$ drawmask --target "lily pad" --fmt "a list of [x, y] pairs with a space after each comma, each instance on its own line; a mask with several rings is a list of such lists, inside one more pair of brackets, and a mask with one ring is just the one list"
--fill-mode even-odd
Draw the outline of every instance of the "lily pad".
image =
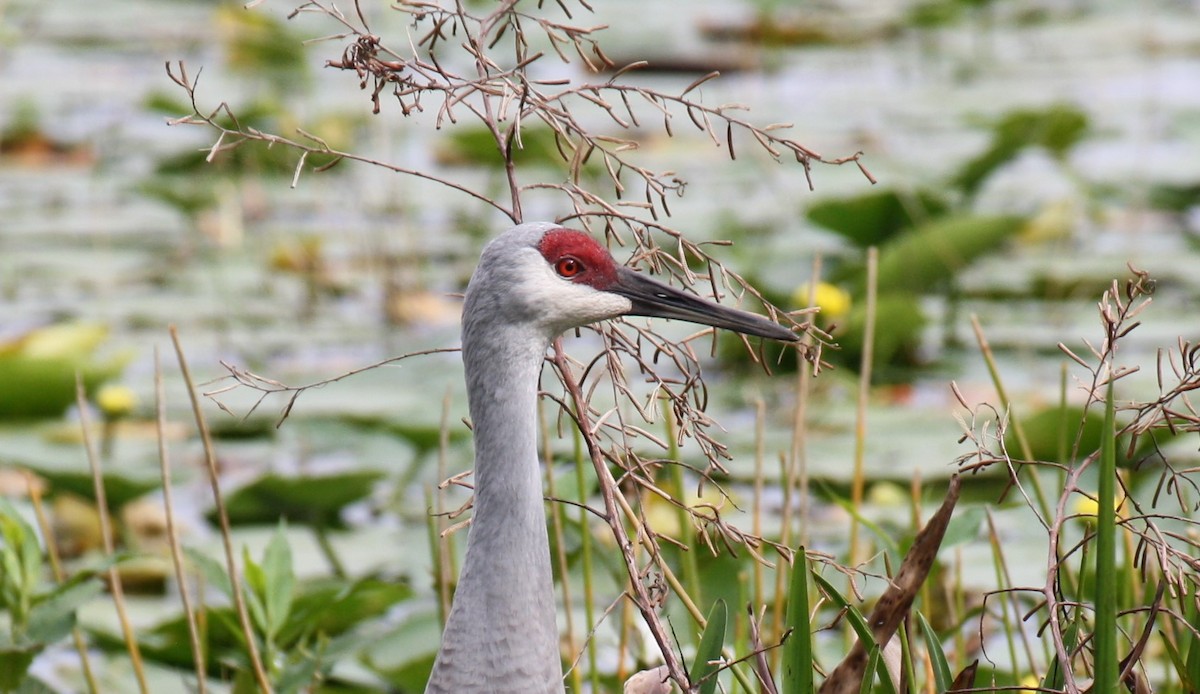
[[1023, 149], [1033, 146], [1041, 147], [1060, 158], [1087, 134], [1089, 123], [1087, 115], [1075, 105], [1058, 104], [1041, 110], [1018, 109], [1010, 112], [993, 125], [991, 143], [984, 152], [965, 163], [951, 181], [969, 195], [975, 193], [994, 171], [1017, 156]]
[[998, 247], [1022, 228], [1023, 218], [1015, 216], [964, 216], [947, 217], [921, 226], [903, 235], [881, 248], [878, 269], [878, 290], [880, 294], [904, 291], [918, 293], [928, 292], [942, 286], [973, 261]]
[[907, 191], [883, 190], [849, 198], [828, 199], [816, 203], [809, 208], [807, 216], [810, 221], [843, 237], [855, 245], [862, 248], [881, 245], [891, 239], [904, 229], [911, 228], [947, 212], [948, 204], [942, 196], [927, 190]]
[[38, 328], [0, 344], [0, 418], [24, 419], [60, 416], [76, 399], [76, 372], [81, 375], [86, 390], [90, 393], [102, 383], [119, 375], [133, 355], [125, 351], [100, 360], [95, 354], [108, 335], [108, 326], [91, 323], [63, 323]]
[[[231, 522], [237, 524], [272, 523], [283, 517], [294, 523], [308, 524], [330, 528], [341, 527], [340, 512], [344, 507], [367, 497], [384, 473], [377, 471], [363, 471], [328, 475], [297, 477], [267, 474], [228, 495], [226, 505]], [[210, 520], [215, 519], [214, 513], [209, 513]]]

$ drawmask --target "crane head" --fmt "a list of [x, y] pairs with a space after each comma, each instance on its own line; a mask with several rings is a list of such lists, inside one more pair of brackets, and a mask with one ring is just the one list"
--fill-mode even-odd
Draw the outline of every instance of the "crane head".
[[626, 315], [668, 318], [727, 329], [750, 335], [785, 341], [795, 341], [799, 338], [789, 329], [761, 316], [721, 305], [675, 288], [616, 263], [606, 248], [586, 233], [543, 223], [522, 224], [494, 240], [485, 251], [472, 284], [483, 274], [484, 282], [502, 290], [503, 297], [496, 296], [491, 303], [498, 309], [503, 305], [513, 319], [535, 322], [554, 334], [602, 320]]

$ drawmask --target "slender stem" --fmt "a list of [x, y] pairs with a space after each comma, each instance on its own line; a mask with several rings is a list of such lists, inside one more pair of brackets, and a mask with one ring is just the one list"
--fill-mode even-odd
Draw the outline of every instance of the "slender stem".
[[202, 411], [191, 374], [178, 335], [176, 326], [172, 324], [168, 327], [182, 375], [189, 395], [194, 416], [201, 438], [209, 480], [219, 521], [235, 609], [246, 642], [247, 652], [258, 688], [266, 694], [272, 694], [273, 690], [260, 658], [257, 644], [245, 602], [240, 574], [237, 568], [228, 513], [221, 493], [215, 453], [207, 423]]
[[154, 349], [154, 371], [156, 420], [156, 429], [168, 542], [171, 552], [176, 581], [184, 611], [197, 679], [197, 694], [205, 694], [207, 689], [207, 670], [205, 653], [200, 638], [185, 570], [183, 556], [175, 521], [169, 457], [166, 442], [166, 407], [159, 349], [157, 344]]
[[[753, 511], [752, 526], [754, 535], [762, 538], [762, 501], [764, 489], [764, 445], [765, 401], [760, 397], [755, 399], [755, 410], [756, 420], [755, 437], [756, 441], [755, 452], [755, 472], [753, 490]], [[756, 606], [765, 604], [764, 597], [764, 583], [763, 564], [760, 560], [752, 562], [753, 578], [751, 605]]]
[[[1017, 439], [1024, 460], [1033, 460], [1032, 450], [1019, 419], [1015, 416], [1011, 402], [1005, 389], [992, 351], [976, 314], [972, 313], [970, 318], [978, 343], [1002, 409], [1008, 419], [1008, 423]], [[1040, 477], [1035, 468], [1029, 475], [1041, 515], [1041, 521], [1044, 526], [1050, 516], [1050, 508], [1041, 484]], [[1018, 467], [1014, 470], [1012, 482], [1017, 484], [1022, 467]]]
[[577, 380], [566, 359], [560, 338], [554, 340], [554, 353], [553, 360], [573, 401], [577, 421], [599, 481], [599, 486], [605, 509], [605, 517], [624, 559], [634, 600], [659, 648], [673, 680], [685, 691], [690, 691], [690, 683], [687, 673], [680, 662], [665, 628], [655, 611], [654, 603], [649, 596], [634, 557], [633, 548], [619, 513], [617, 499], [625, 500], [619, 494], [616, 482], [602, 456], [594, 438], [586, 400]]
[[870, 391], [872, 369], [877, 297], [878, 248], [870, 247], [867, 256], [867, 283], [866, 314], [856, 404], [856, 415], [853, 476], [851, 490], [851, 504], [854, 511], [851, 518], [848, 566], [855, 567], [860, 562], [859, 533], [859, 517], [865, 489], [865, 474], [864, 467], [867, 421], [867, 407]]
[[676, 464], [670, 466], [674, 494], [679, 505], [675, 509], [679, 526], [680, 540], [685, 547], [679, 550], [681, 569], [689, 594], [693, 601], [703, 603], [702, 597], [699, 570], [695, 550], [695, 532], [688, 506], [684, 468], [677, 443], [674, 413], [669, 400], [664, 395], [662, 408], [667, 446], [667, 459]]
[[[576, 429], [573, 436], [576, 485], [578, 490], [579, 514], [578, 522], [580, 527], [585, 617], [590, 629], [595, 627], [595, 594], [593, 580], [593, 554], [592, 537], [587, 524], [588, 520], [585, 463], [582, 442], [582, 433]], [[587, 639], [587, 646], [591, 683], [594, 691], [600, 691], [597, 664], [597, 655], [595, 639]]]
[[[91, 435], [91, 424], [86, 401], [86, 396], [82, 377], [77, 371], [76, 378], [76, 400], [79, 413], [84, 445], [92, 476], [100, 528], [105, 554], [111, 558], [114, 554], [112, 529], [98, 453]], [[117, 567], [113, 566], [108, 571], [110, 582], [110, 589], [127, 649], [129, 653], [140, 691], [144, 694], [148, 694], [149, 690], [139, 647], [136, 636], [126, 610], [122, 583]]]
[[[436, 571], [439, 614], [441, 625], [445, 626], [451, 607], [451, 580], [456, 574], [454, 564], [454, 534], [447, 536], [443, 543], [442, 536], [446, 522], [444, 502], [444, 495], [432, 490], [435, 512], [432, 525], [431, 547], [433, 551]], [[448, 388], [443, 398], [438, 444], [438, 480], [447, 479], [448, 469], [449, 418], [450, 410], [450, 392]]]
[[[813, 345], [814, 340], [813, 331], [805, 331], [797, 351], [797, 372], [795, 386], [796, 402], [793, 417], [790, 456], [780, 460], [785, 483], [780, 538], [781, 544], [790, 548], [792, 544], [793, 508], [793, 492], [798, 487], [800, 515], [799, 546], [807, 546], [810, 509], [808, 465], [805, 443], [807, 439], [807, 411], [813, 373], [803, 361], [803, 357]], [[772, 627], [775, 641], [782, 639], [785, 627], [784, 616], [786, 589], [791, 564], [781, 561], [776, 564]], [[814, 259], [807, 300], [809, 307], [816, 304], [818, 286], [822, 272], [822, 258], [818, 254]], [[772, 665], [778, 664], [782, 649], [772, 649], [769, 655]]]
[[[573, 659], [578, 655], [570, 582], [569, 564], [565, 546], [563, 514], [562, 504], [552, 503], [549, 508], [554, 541], [555, 554], [563, 598], [563, 612], [565, 617], [567, 637], [567, 648]], [[553, 448], [550, 442], [544, 408], [539, 400], [539, 422], [543, 442], [542, 459], [545, 471], [547, 495], [551, 498], [557, 498], [553, 460]], [[570, 673], [575, 691], [582, 691], [583, 687], [582, 673], [578, 667], [573, 667]]]

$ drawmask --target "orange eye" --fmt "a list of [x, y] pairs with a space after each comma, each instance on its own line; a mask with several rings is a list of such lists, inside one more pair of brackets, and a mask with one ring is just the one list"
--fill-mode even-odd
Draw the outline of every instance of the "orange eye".
[[569, 279], [578, 275], [582, 272], [584, 268], [581, 262], [574, 258], [570, 257], [565, 257], [557, 261], [555, 268], [556, 271], [561, 277]]

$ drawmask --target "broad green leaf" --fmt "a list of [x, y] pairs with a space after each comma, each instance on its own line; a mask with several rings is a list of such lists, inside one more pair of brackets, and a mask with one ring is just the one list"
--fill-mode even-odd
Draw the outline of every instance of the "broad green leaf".
[[1085, 135], [1089, 127], [1088, 116], [1074, 104], [1056, 104], [1040, 110], [1018, 109], [1009, 112], [993, 125], [992, 139], [987, 149], [981, 154], [965, 163], [951, 181], [969, 195], [977, 191], [988, 177], [998, 168], [1014, 158], [1026, 147], [1037, 146], [1061, 157]]
[[286, 523], [281, 519], [277, 530], [265, 549], [261, 568], [263, 573], [264, 583], [263, 601], [269, 626], [268, 636], [274, 639], [282, 626], [287, 622], [294, 594], [295, 582], [291, 549], [286, 536]]
[[877, 279], [879, 296], [884, 296], [900, 292], [925, 293], [943, 286], [959, 272], [979, 257], [994, 250], [1022, 228], [1024, 219], [1014, 216], [990, 216], [958, 215], [945, 217], [920, 226], [900, 236], [880, 248]]
[[34, 604], [31, 610], [26, 635], [29, 640], [49, 644], [66, 637], [74, 625], [78, 608], [100, 595], [103, 591], [103, 585], [98, 579], [92, 579], [85, 582], [74, 585], [62, 591], [56, 591], [46, 598]]
[[783, 646], [782, 663], [782, 676], [783, 694], [811, 694], [814, 690], [812, 636], [812, 631], [809, 619], [808, 577], [809, 569], [804, 547], [798, 547], [793, 564], [784, 627], [791, 632]]
[[928, 190], [906, 191], [880, 190], [848, 198], [827, 199], [816, 202], [809, 207], [807, 216], [810, 221], [842, 236], [860, 248], [882, 245], [900, 232], [946, 213], [948, 206], [944, 198]]
[[986, 517], [986, 509], [982, 506], [959, 507], [957, 514], [948, 523], [940, 548], [942, 550], [956, 545], [974, 540], [979, 537], [980, 526]]
[[724, 600], [718, 599], [713, 605], [708, 616], [706, 627], [702, 635], [689, 676], [692, 683], [699, 683], [698, 690], [699, 694], [712, 694], [716, 689], [718, 679], [716, 675], [726, 634], [727, 610]]
[[328, 527], [341, 527], [340, 513], [345, 506], [365, 498], [373, 491], [375, 484], [383, 475], [380, 471], [358, 471], [327, 475], [295, 477], [267, 474], [230, 494], [226, 500], [226, 506], [231, 522], [236, 524], [275, 523], [282, 517], [293, 523], [317, 525]]

